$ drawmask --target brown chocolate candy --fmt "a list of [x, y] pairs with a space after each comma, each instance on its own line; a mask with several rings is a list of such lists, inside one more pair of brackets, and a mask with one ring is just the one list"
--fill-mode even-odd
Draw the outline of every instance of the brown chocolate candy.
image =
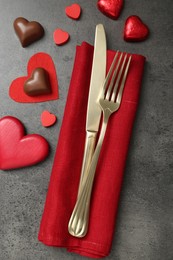
[[26, 19], [22, 17], [19, 17], [14, 21], [13, 26], [14, 24], [14, 29], [21, 43], [22, 47], [26, 47], [32, 43], [38, 40], [43, 37], [44, 33], [44, 29], [41, 24], [35, 21], [30, 21], [30, 22]]
[[32, 96], [36, 96], [40, 95], [49, 94], [51, 93], [51, 88], [50, 83], [49, 76], [46, 70], [42, 68], [36, 68], [32, 73], [31, 77], [26, 81], [25, 80], [24, 87], [24, 91], [27, 95]]

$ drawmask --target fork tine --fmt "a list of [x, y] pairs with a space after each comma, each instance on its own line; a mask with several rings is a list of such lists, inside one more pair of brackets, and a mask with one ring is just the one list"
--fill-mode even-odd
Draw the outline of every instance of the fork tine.
[[125, 83], [127, 76], [130, 64], [132, 57], [131, 55], [128, 59], [128, 60], [125, 70], [121, 83], [120, 87], [116, 100], [116, 102], [120, 104], [121, 103], [123, 88], [124, 90]]
[[104, 97], [106, 89], [110, 79], [112, 72], [114, 68], [115, 63], [117, 59], [119, 51], [117, 51], [112, 62], [111, 67], [110, 67], [107, 75], [103, 84], [102, 97]]
[[112, 76], [111, 81], [109, 84], [109, 86], [107, 90], [106, 97], [107, 100], [109, 100], [113, 86], [117, 73], [119, 68], [120, 64], [123, 54], [122, 52], [118, 60], [118, 62], [115, 68]]
[[121, 65], [120, 69], [118, 73], [118, 76], [115, 83], [111, 98], [111, 101], [114, 102], [115, 100], [115, 96], [116, 98], [117, 91], [119, 84], [123, 71], [127, 56], [127, 55], [126, 53], [123, 59], [123, 63]]

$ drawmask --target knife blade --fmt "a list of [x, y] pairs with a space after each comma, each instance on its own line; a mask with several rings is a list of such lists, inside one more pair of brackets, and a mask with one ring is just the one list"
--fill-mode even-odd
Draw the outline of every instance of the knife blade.
[[97, 134], [99, 127], [101, 114], [101, 110], [98, 104], [98, 98], [101, 92], [102, 86], [105, 78], [106, 70], [106, 37], [104, 28], [102, 24], [99, 24], [96, 26], [95, 35], [94, 50], [92, 66], [91, 77], [89, 91], [88, 103], [87, 107], [86, 128], [86, 134], [84, 154], [82, 166], [81, 175], [78, 192], [79, 195], [81, 187], [85, 180], [89, 169], [96, 142]]

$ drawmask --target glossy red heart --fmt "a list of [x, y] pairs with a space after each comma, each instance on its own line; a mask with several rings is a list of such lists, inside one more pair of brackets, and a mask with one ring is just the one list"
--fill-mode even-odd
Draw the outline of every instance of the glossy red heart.
[[46, 127], [53, 126], [51, 125], [55, 124], [56, 120], [56, 116], [48, 111], [46, 110], [42, 112], [41, 117], [41, 121], [43, 126]]
[[53, 38], [55, 43], [58, 45], [62, 45], [66, 43], [69, 39], [69, 35], [68, 32], [62, 30], [58, 28], [58, 29], [55, 30], [53, 34]]
[[125, 1], [121, 0], [98, 0], [97, 5], [98, 9], [105, 15], [113, 19], [117, 19], [119, 16], [121, 12], [123, 6], [123, 2]]
[[[37, 53], [31, 57], [28, 63], [27, 69], [28, 73], [28, 76], [19, 77], [12, 82], [9, 89], [9, 94], [12, 99], [17, 102], [26, 103], [32, 103], [48, 101], [54, 100], [58, 99], [58, 82], [57, 78], [56, 71], [53, 60], [52, 59], [49, 54], [43, 53]], [[29, 79], [32, 73], [35, 69], [40, 67], [44, 69], [48, 72], [51, 88], [51, 92], [52, 93], [43, 95], [35, 96], [28, 96], [24, 91], [24, 86], [25, 82]]]
[[76, 20], [79, 19], [79, 18], [81, 14], [81, 8], [79, 4], [73, 3], [75, 4], [70, 5], [72, 6], [68, 6], [65, 8], [65, 12], [67, 16], [71, 18]]
[[128, 17], [125, 23], [124, 32], [124, 40], [129, 41], [142, 41], [146, 39], [148, 37], [149, 31], [148, 27], [143, 22], [138, 16], [134, 15]]
[[45, 138], [40, 135], [36, 134], [25, 135], [24, 128], [23, 124], [16, 118], [11, 116], [7, 116], [0, 119], [0, 169], [5, 170], [19, 168], [33, 165], [38, 163], [46, 158], [49, 152], [49, 147], [48, 143]]

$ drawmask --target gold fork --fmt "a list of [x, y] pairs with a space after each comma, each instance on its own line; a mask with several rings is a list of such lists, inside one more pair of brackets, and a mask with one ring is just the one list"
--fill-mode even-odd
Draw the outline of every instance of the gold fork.
[[82, 184], [81, 189], [79, 194], [68, 225], [68, 230], [70, 234], [76, 237], [83, 237], [86, 235], [88, 228], [89, 212], [92, 189], [94, 178], [98, 160], [105, 134], [108, 122], [110, 117], [112, 113], [116, 112], [119, 108], [121, 103], [123, 91], [129, 68], [131, 60], [131, 56], [123, 53], [119, 54], [118, 51], [115, 56], [106, 78], [103, 87], [103, 92], [102, 96], [99, 100], [99, 104], [103, 112], [103, 121], [101, 130], [97, 145], [94, 152], [89, 170], [87, 174], [84, 177]]

